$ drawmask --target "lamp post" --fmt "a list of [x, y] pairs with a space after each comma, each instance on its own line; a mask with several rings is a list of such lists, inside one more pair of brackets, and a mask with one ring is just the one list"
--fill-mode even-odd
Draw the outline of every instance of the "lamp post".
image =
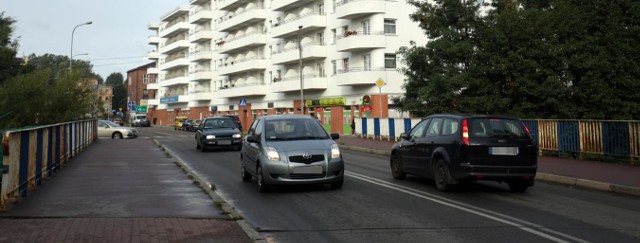
[[71, 36], [71, 41], [70, 54], [69, 59], [70, 57], [69, 64], [69, 69], [71, 72], [72, 67], [73, 53], [73, 47], [74, 33], [76, 29], [77, 28], [84, 25], [88, 25], [92, 24], [92, 21], [89, 21], [84, 23], [76, 25], [73, 29]]
[[300, 102], [302, 115], [306, 115], [306, 110], [304, 102], [304, 89], [303, 78], [302, 53], [301, 38], [300, 33], [302, 28], [301, 24], [299, 27], [298, 25], [298, 34], [297, 32], [298, 38], [299, 58], [299, 62], [300, 82]]

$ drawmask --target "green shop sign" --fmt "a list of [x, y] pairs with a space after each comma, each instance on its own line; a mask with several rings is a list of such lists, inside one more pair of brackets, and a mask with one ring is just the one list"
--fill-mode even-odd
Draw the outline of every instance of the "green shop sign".
[[306, 100], [304, 104], [308, 107], [319, 107], [338, 106], [342, 106], [346, 104], [346, 100], [343, 96], [338, 98], [324, 98], [320, 99]]

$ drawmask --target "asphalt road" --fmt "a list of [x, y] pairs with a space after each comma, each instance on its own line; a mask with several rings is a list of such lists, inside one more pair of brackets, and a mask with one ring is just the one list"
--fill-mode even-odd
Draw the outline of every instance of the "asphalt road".
[[543, 242], [640, 242], [640, 198], [626, 197], [599, 192], [581, 190], [552, 184], [538, 183], [524, 194], [510, 193], [506, 184], [492, 183], [481, 183], [462, 186], [453, 192], [445, 193], [437, 191], [432, 181], [411, 177], [401, 181], [392, 179], [388, 166], [388, 157], [342, 150], [346, 165], [346, 175], [344, 187], [339, 190], [331, 190], [328, 185], [285, 187], [279, 187], [272, 193], [259, 193], [255, 182], [241, 182], [239, 152], [230, 150], [211, 151], [204, 153], [196, 149], [193, 133], [175, 131], [165, 128], [139, 128], [141, 136], [153, 137], [170, 150], [172, 154], [191, 168], [202, 178], [215, 185], [217, 192], [238, 210], [249, 224], [269, 240], [280, 242]]

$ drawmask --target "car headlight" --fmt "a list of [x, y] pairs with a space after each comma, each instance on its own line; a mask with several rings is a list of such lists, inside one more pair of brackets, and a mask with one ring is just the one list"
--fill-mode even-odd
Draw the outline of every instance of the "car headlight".
[[241, 134], [235, 134], [231, 137], [236, 138], [241, 138]]
[[279, 161], [280, 160], [278, 151], [275, 148], [271, 147], [264, 147], [264, 151], [268, 159], [271, 160]]
[[217, 137], [214, 135], [208, 135], [207, 134], [206, 139], [214, 139]]
[[338, 144], [335, 144], [335, 143], [331, 145], [331, 158], [334, 159], [340, 158], [340, 150]]

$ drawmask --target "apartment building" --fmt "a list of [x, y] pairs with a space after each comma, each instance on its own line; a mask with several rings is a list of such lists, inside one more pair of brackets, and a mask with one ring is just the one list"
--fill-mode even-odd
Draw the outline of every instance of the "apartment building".
[[147, 73], [158, 77], [158, 83], [146, 86], [157, 91], [157, 99], [149, 101], [150, 112], [169, 125], [176, 116], [187, 116], [195, 119], [218, 114], [237, 114], [244, 124], [250, 124], [256, 116], [271, 114], [302, 113], [313, 115], [331, 127], [332, 132], [342, 133], [342, 126], [350, 124], [351, 118], [364, 116], [379, 117], [397, 116], [396, 112], [388, 109], [389, 98], [403, 94], [404, 76], [397, 70], [402, 66], [395, 52], [402, 46], [408, 46], [411, 40], [423, 45], [428, 40], [416, 23], [407, 18], [416, 9], [403, 1], [367, 0], [190, 0], [188, 6], [174, 9], [162, 16], [159, 24], [150, 24], [149, 29], [155, 32], [147, 41], [156, 48], [148, 56], [159, 65], [149, 68]]

